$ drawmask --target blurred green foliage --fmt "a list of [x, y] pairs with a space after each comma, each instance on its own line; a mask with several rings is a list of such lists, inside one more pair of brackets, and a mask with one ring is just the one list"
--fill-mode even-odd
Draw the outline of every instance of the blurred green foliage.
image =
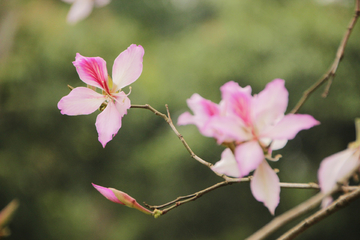
[[[195, 92], [215, 102], [220, 100], [219, 86], [230, 80], [235, 80], [242, 86], [251, 85], [254, 93], [259, 93], [273, 78], [284, 78], [290, 94], [289, 110], [295, 105], [304, 90], [323, 75], [330, 65], [353, 12], [353, 1], [324, 5], [314, 0], [241, 0], [218, 1], [214, 0], [113, 0], [107, 7], [95, 9], [90, 17], [74, 26], [68, 25], [65, 19], [70, 6], [58, 0], [0, 0], [0, 209], [14, 198], [19, 198], [20, 206], [10, 226], [13, 235], [8, 239], [48, 240], [67, 239], [124, 239], [128, 240], [137, 239], [244, 239], [272, 219], [267, 209], [251, 195], [248, 183], [234, 185], [214, 191], [194, 202], [182, 206], [155, 220], [138, 212], [107, 201], [91, 186], [90, 182], [123, 190], [141, 202], [157, 205], [205, 188], [221, 180], [204, 167], [193, 160], [165, 122], [147, 110], [130, 109], [117, 136], [103, 149], [98, 141], [94, 124], [96, 115], [72, 117], [61, 115], [57, 107], [58, 100], [68, 93], [67, 83], [75, 87], [84, 85], [79, 79], [72, 62], [77, 52], [85, 56], [100, 56], [107, 61], [110, 75], [112, 63], [118, 54], [133, 43], [142, 45], [145, 50], [143, 75], [132, 86], [131, 100], [133, 104], [149, 104], [163, 112], [167, 103], [175, 122], [180, 113], [187, 111], [186, 100]], [[321, 89], [314, 93], [299, 112], [312, 115], [323, 124], [310, 130], [302, 132], [280, 152], [284, 157], [272, 166], [280, 169], [280, 179], [285, 182], [306, 182], [317, 181], [316, 172], [322, 158], [345, 148], [355, 137], [353, 119], [359, 117], [360, 99], [360, 40], [359, 26], [355, 27], [327, 99], [320, 98]], [[352, 239], [359, 235], [358, 220], [360, 209], [357, 202], [307, 231], [297, 239]], [[180, 126], [179, 130], [197, 155], [213, 163], [219, 160], [222, 148], [212, 139], [201, 136], [195, 126]], [[314, 191], [283, 189], [277, 215], [289, 209], [314, 194]]]

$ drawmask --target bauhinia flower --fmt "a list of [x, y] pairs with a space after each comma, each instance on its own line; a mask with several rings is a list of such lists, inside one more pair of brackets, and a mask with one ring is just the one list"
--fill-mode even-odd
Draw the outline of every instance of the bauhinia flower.
[[72, 4], [72, 5], [69, 12], [67, 16], [67, 22], [71, 24], [74, 24], [84, 19], [89, 16], [92, 11], [93, 7], [102, 7], [110, 3], [111, 0], [62, 0], [62, 1], [67, 3]]
[[[354, 172], [359, 171], [360, 163], [360, 119], [356, 119], [357, 139], [355, 142], [349, 143], [348, 148], [344, 150], [325, 158], [321, 163], [318, 172], [318, 179], [321, 190], [324, 194], [329, 193], [336, 188], [337, 184], [345, 184], [348, 180], [354, 173]], [[323, 206], [328, 205], [333, 199], [329, 197], [324, 199]]]
[[142, 206], [133, 198], [127, 194], [123, 192], [113, 188], [108, 188], [97, 185], [93, 183], [92, 182], [93, 187], [99, 191], [104, 197], [113, 202], [121, 204], [131, 208], [134, 208], [146, 214], [151, 215], [153, 214], [153, 212], [147, 209]]
[[[58, 106], [62, 114], [73, 116], [76, 115], [86, 115], [91, 113], [100, 108], [101, 112], [97, 117], [95, 125], [98, 133], [98, 139], [104, 147], [117, 133], [121, 126], [122, 117], [127, 113], [127, 109], [131, 108], [130, 100], [126, 94], [121, 89], [137, 80], [142, 73], [143, 65], [143, 59], [144, 51], [143, 47], [132, 44], [115, 59], [112, 71], [113, 79], [108, 76], [105, 60], [99, 57], [85, 57], [77, 53], [75, 60], [73, 63], [81, 80], [90, 87], [79, 87], [75, 88], [66, 96], [59, 101]], [[100, 89], [101, 93], [95, 92], [96, 88]]]
[[[233, 158], [229, 151], [223, 153], [222, 158], [213, 168], [214, 171], [236, 177], [242, 177], [248, 175], [251, 171], [255, 170], [251, 184], [251, 189], [254, 196], [257, 200], [263, 202], [273, 215], [275, 210], [279, 202], [279, 195], [280, 191], [279, 180], [277, 176], [265, 159], [274, 160], [271, 156], [272, 150], [280, 149], [286, 145], [287, 141], [294, 138], [299, 131], [310, 128], [320, 123], [310, 115], [302, 114], [290, 114], [284, 115], [288, 102], [288, 92], [284, 85], [284, 80], [280, 79], [276, 79], [266, 85], [263, 91], [256, 95], [252, 96], [250, 86], [243, 88], [233, 81], [228, 82], [221, 87], [222, 99], [215, 114], [199, 114], [202, 112], [215, 112], [210, 110], [211, 104], [204, 104], [200, 105], [196, 108], [189, 105], [194, 112], [194, 117], [187, 113], [182, 114], [179, 118], [180, 124], [185, 124], [192, 123], [197, 125], [202, 133], [205, 132], [209, 135], [217, 139], [217, 142], [226, 146], [233, 146]], [[205, 117], [206, 119], [205, 124], [201, 124], [200, 119], [204, 122]], [[237, 167], [237, 171], [232, 168]], [[197, 116], [206, 116], [201, 118]]]

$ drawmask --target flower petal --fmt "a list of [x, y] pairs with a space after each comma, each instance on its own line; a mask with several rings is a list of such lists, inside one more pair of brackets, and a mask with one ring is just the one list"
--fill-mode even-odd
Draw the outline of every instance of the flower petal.
[[[71, 24], [74, 24], [84, 19], [89, 16], [92, 11], [94, 3], [94, 1], [92, 0], [75, 0], [77, 1], [73, 1], [74, 2], [70, 9], [70, 10], [67, 16], [67, 22]], [[72, 1], [68, 1], [67, 1], [68, 3]]]
[[225, 102], [226, 108], [228, 113], [233, 114], [241, 119], [247, 126], [251, 126], [251, 98], [252, 100], [251, 91], [251, 87], [249, 86], [243, 88], [239, 86], [236, 82], [231, 81], [226, 83], [220, 88], [222, 93], [222, 98]]
[[265, 160], [264, 160], [255, 171], [252, 179], [250, 185], [252, 193], [256, 200], [264, 203], [264, 204], [269, 210], [272, 215], [274, 215], [275, 209], [279, 203], [280, 199], [280, 188], [279, 179], [277, 175], [274, 171]]
[[122, 117], [126, 114], [127, 114], [127, 110], [131, 107], [131, 102], [130, 100], [124, 92], [119, 92], [121, 93], [113, 94], [113, 96], [117, 98], [116, 99], [115, 105], [117, 109], [120, 114], [121, 118]]
[[246, 141], [252, 138], [251, 133], [247, 132], [242, 120], [234, 116], [226, 116], [228, 117], [220, 116], [213, 116], [209, 121], [204, 127], [205, 130], [211, 132], [211, 136], [217, 139], [218, 145], [224, 142], [241, 141], [239, 142]]
[[140, 44], [139, 46], [132, 44], [115, 59], [112, 71], [113, 77], [113, 81], [116, 86], [116, 90], [120, 89], [132, 83], [138, 79], [142, 72], [143, 67], [143, 63], [144, 49]]
[[268, 137], [272, 139], [283, 140], [287, 139], [288, 140], [292, 139], [296, 136], [299, 131], [307, 129], [319, 124], [321, 123], [315, 119], [310, 115], [304, 114], [288, 114], [283, 118], [273, 127], [269, 128], [265, 131], [260, 134], [263, 137]]
[[93, 187], [98, 190], [101, 194], [109, 200], [113, 202], [118, 203], [120, 204], [125, 205], [124, 203], [119, 200], [111, 189], [97, 185], [93, 183], [92, 182]]
[[103, 112], [100, 113], [97, 118], [95, 123], [98, 134], [98, 140], [100, 141], [104, 148], [105, 148], [106, 144], [115, 136], [121, 127], [121, 119], [122, 117], [120, 113], [115, 105], [111, 100], [107, 105]]
[[235, 156], [240, 172], [240, 177], [242, 177], [248, 175], [251, 171], [256, 169], [261, 163], [265, 158], [262, 148], [260, 146], [257, 141], [250, 141], [241, 144], [236, 147], [235, 152]]
[[112, 1], [110, 0], [95, 0], [95, 6], [98, 7], [103, 7], [110, 3]]
[[108, 79], [108, 75], [105, 60], [100, 57], [85, 57], [78, 53], [77, 52], [75, 60], [73, 63], [74, 67], [75, 66], [79, 76], [82, 81], [89, 85], [97, 87], [108, 92], [109, 94]]
[[222, 152], [221, 156], [221, 160], [217, 162], [214, 166], [211, 167], [212, 170], [219, 173], [234, 177], [240, 177], [240, 172], [234, 155], [230, 149], [228, 148], [227, 148]]
[[326, 193], [332, 190], [336, 186], [337, 182], [341, 180], [349, 174], [356, 168], [358, 168], [360, 163], [359, 160], [360, 151], [357, 149], [349, 148], [347, 149], [332, 155], [326, 158], [321, 162], [320, 167], [318, 171], [318, 178], [320, 187], [322, 192]]
[[192, 115], [188, 112], [186, 112], [179, 116], [178, 120], [178, 124], [181, 125], [193, 124], [197, 126], [202, 134], [209, 137], [212, 137], [213, 135], [212, 131], [210, 129], [206, 129], [204, 128], [205, 124], [209, 121], [211, 117], [216, 116], [220, 114], [220, 110], [218, 104], [216, 104], [209, 100], [202, 98], [198, 93], [197, 95], [196, 93], [192, 95], [190, 99], [187, 99], [187, 103], [190, 109], [193, 111], [194, 115]]
[[72, 90], [68, 95], [63, 97], [58, 103], [58, 107], [61, 111], [62, 114], [70, 115], [71, 116], [76, 115], [89, 114], [93, 112], [99, 108], [101, 104], [105, 101], [105, 96], [96, 92], [91, 89], [84, 87], [77, 87]]
[[286, 110], [288, 102], [288, 92], [285, 86], [285, 81], [281, 79], [276, 79], [266, 85], [265, 89], [258, 94], [253, 96], [252, 105], [252, 112], [256, 127], [259, 132], [261, 132], [265, 126], [274, 125], [274, 124], [279, 118], [283, 117], [284, 113]]

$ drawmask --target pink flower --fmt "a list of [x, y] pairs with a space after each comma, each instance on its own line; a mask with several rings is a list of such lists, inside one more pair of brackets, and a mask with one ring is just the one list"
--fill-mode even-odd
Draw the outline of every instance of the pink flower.
[[[271, 155], [272, 150], [280, 149], [285, 146], [288, 140], [293, 139], [300, 130], [308, 129], [320, 123], [310, 115], [302, 114], [290, 114], [284, 115], [288, 102], [288, 92], [284, 85], [284, 80], [280, 79], [276, 79], [266, 85], [263, 91], [256, 95], [252, 96], [250, 86], [243, 88], [236, 83], [231, 81], [225, 84], [221, 88], [222, 95], [221, 108], [221, 114], [215, 114], [208, 116], [206, 122], [201, 129], [205, 129], [213, 135], [219, 144], [235, 144], [234, 159], [236, 160], [238, 171], [237, 177], [242, 177], [248, 175], [251, 171], [255, 170], [251, 185], [251, 189], [254, 196], [258, 201], [264, 202], [272, 214], [278, 204], [280, 189], [278, 177], [265, 160], [265, 157], [272, 160]], [[226, 157], [222, 156], [220, 169], [217, 164], [213, 168], [217, 172], [234, 176], [234, 164], [229, 162], [231, 158], [227, 152]], [[187, 122], [200, 125], [200, 120], [197, 119], [198, 112], [194, 111], [193, 122]]]
[[[350, 143], [347, 149], [337, 153], [325, 158], [321, 163], [318, 172], [318, 179], [321, 190], [325, 195], [330, 192], [339, 184], [345, 184], [348, 179], [354, 174], [354, 172], [359, 170], [360, 164], [360, 142], [358, 139], [357, 141]], [[325, 207], [331, 203], [332, 199], [331, 197], [328, 197], [323, 200], [322, 206]]]
[[113, 202], [121, 204], [131, 208], [134, 208], [146, 214], [151, 215], [154, 213], [139, 204], [138, 204], [136, 200], [127, 194], [123, 192], [113, 188], [108, 188], [97, 185], [92, 183], [93, 187], [98, 190], [101, 194], [109, 200]]
[[[78, 53], [73, 63], [81, 80], [91, 88], [83, 87], [78, 87], [74, 89], [66, 96], [59, 101], [58, 106], [62, 114], [73, 116], [76, 115], [88, 115], [101, 107], [102, 112], [98, 116], [96, 120], [96, 128], [99, 136], [98, 138], [104, 147], [117, 133], [121, 126], [121, 120], [131, 106], [129, 97], [120, 89], [137, 80], [141, 74], [143, 66], [142, 64], [144, 52], [143, 46], [132, 44], [115, 59], [113, 67], [113, 81], [108, 75], [105, 61], [99, 57], [84, 57]], [[103, 92], [100, 94], [94, 90], [98, 88]]]
[[265, 154], [271, 153], [272, 149], [279, 149], [285, 146], [287, 141], [294, 138], [300, 130], [308, 129], [320, 123], [310, 115], [302, 114], [291, 114], [283, 115], [287, 108], [288, 98], [288, 92], [284, 85], [284, 80], [280, 79], [276, 79], [267, 84], [266, 88], [257, 95], [251, 96], [251, 90], [250, 85], [242, 89], [236, 82], [228, 82], [221, 87], [222, 95], [227, 115], [225, 116], [216, 116], [212, 118], [207, 127], [214, 129], [217, 132], [221, 132], [221, 138], [217, 139], [220, 144], [226, 139], [230, 139], [236, 143], [235, 156], [240, 172], [241, 177], [247, 175], [261, 164], [265, 157]]
[[68, 23], [73, 24], [77, 23], [77, 22], [82, 20], [89, 16], [94, 6], [98, 7], [102, 7], [110, 3], [111, 0], [62, 0], [62, 1], [67, 3], [72, 4], [72, 5], [69, 12], [67, 16], [67, 19]]

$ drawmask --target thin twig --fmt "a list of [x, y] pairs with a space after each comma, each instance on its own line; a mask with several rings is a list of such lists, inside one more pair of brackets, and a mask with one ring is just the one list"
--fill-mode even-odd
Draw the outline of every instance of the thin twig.
[[[189, 146], [182, 135], [179, 132], [176, 128], [170, 116], [170, 114], [167, 103], [165, 106], [167, 111], [167, 115], [163, 113], [160, 112], [148, 104], [144, 104], [146, 105], [131, 105], [131, 108], [135, 108], [146, 109], [163, 118], [169, 125], [174, 132], [178, 137], [183, 144], [187, 151], [188, 151], [192, 158], [204, 165], [210, 168], [214, 165], [204, 160], [195, 154]], [[235, 179], [236, 181], [236, 178], [232, 178], [220, 173], [213, 171], [215, 174], [222, 178], [226, 181], [231, 181]]]
[[301, 233], [305, 231], [307, 229], [321, 220], [337, 211], [346, 206], [351, 202], [360, 197], [360, 187], [357, 187], [357, 190], [351, 192], [343, 195], [341, 196], [329, 206], [318, 211], [298, 224], [289, 231], [282, 235], [282, 236], [277, 239], [279, 240], [289, 240], [293, 239]]
[[[231, 184], [243, 182], [247, 182], [251, 181], [252, 176], [247, 177], [235, 179], [230, 179], [229, 181], [225, 181], [217, 183], [203, 190], [199, 191], [195, 193], [184, 196], [181, 196], [167, 203], [161, 205], [153, 206], [146, 203], [144, 203], [146, 207], [153, 210], [156, 209], [163, 209], [161, 214], [162, 215], [177, 207], [181, 205], [197, 199], [204, 195], [204, 194], [223, 186], [231, 185]], [[319, 186], [315, 183], [280, 183], [280, 186], [284, 188], [305, 189], [319, 189]], [[165, 209], [162, 208], [167, 208]]]
[[328, 84], [325, 90], [321, 96], [326, 97], [329, 91], [332, 81], [335, 76], [338, 66], [344, 55], [345, 48], [347, 44], [349, 38], [360, 14], [360, 0], [356, 0], [355, 13], [352, 19], [351, 20], [349, 25], [338, 48], [335, 59], [331, 65], [330, 69], [324, 74], [322, 78], [321, 78], [309, 88], [305, 91], [304, 92], [302, 97], [296, 105], [291, 111], [291, 113], [295, 113], [299, 111], [300, 108], [305, 102], [310, 95], [312, 93], [319, 87], [328, 80], [329, 80]]

